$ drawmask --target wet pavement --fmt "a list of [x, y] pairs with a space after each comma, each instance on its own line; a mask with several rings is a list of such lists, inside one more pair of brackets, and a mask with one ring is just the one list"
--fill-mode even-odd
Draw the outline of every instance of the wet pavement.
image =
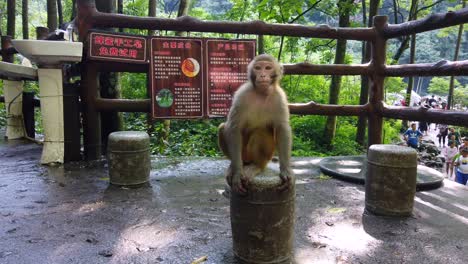
[[[228, 164], [227, 160], [204, 158], [153, 158], [149, 185], [136, 189], [109, 186], [106, 162], [75, 163], [57, 167], [40, 166], [41, 146], [24, 141], [6, 141], [0, 138], [0, 264], [43, 263], [160, 263], [189, 264], [197, 258], [208, 256], [204, 263], [221, 264], [237, 264], [233, 255], [229, 213], [229, 202], [222, 194], [224, 187], [224, 170]], [[364, 213], [364, 186], [337, 180], [321, 174], [318, 165], [320, 158], [295, 158], [293, 163], [296, 176], [296, 214], [294, 260], [297, 264], [318, 263], [468, 263], [468, 188], [445, 179], [444, 186], [435, 190], [418, 192], [412, 218], [394, 218], [378, 217]], [[271, 163], [270, 170], [277, 170], [277, 164]]]

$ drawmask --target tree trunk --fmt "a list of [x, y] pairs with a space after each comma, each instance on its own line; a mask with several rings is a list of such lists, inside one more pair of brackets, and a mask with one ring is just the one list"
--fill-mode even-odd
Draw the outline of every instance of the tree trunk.
[[[397, 64], [399, 60], [404, 52], [406, 50], [411, 46], [409, 45], [411, 37], [407, 35], [401, 38], [401, 42], [399, 47], [394, 55], [392, 59], [391, 64]], [[418, 1], [416, 0], [411, 0], [411, 4], [408, 16], [408, 21], [411, 21], [416, 19], [417, 18], [418, 6]], [[397, 14], [400, 10], [396, 10], [396, 3], [394, 3], [394, 16], [396, 20], [397, 18]]]
[[15, 35], [16, 9], [16, 1], [14, 0], [7, 0], [7, 31], [6, 33], [7, 35], [12, 37], [12, 39], [15, 39]]
[[[148, 16], [151, 17], [156, 17], [157, 5], [157, 4], [156, 0], [149, 0], [148, 3]], [[148, 123], [147, 129], [147, 133], [151, 136], [155, 128], [155, 122], [152, 117], [152, 113], [147, 113], [147, 125]], [[148, 30], [148, 35], [151, 36], [155, 35], [156, 31], [154, 30]], [[151, 97], [151, 90], [149, 87], [147, 90], [147, 94], [150, 99]], [[149, 83], [149, 74], [147, 74], [147, 83]]]
[[[372, 27], [373, 23], [373, 17], [377, 15], [380, 0], [371, 0], [369, 8], [369, 18], [366, 22], [366, 12], [365, 1], [362, 1], [363, 17], [363, 24]], [[358, 119], [357, 129], [356, 136], [356, 142], [363, 146], [365, 145], [366, 132], [367, 122], [367, 117], [361, 115]], [[369, 90], [369, 81], [367, 76], [363, 75], [362, 74], [361, 79], [360, 104], [363, 105], [368, 102]], [[362, 47], [362, 64], [370, 62], [371, 51], [370, 42], [363, 42]]]
[[62, 4], [61, 0], [57, 0], [57, 4], [58, 18], [58, 24], [60, 27], [63, 23], [63, 13]]
[[[115, 99], [121, 97], [121, 92], [119, 82], [119, 74], [115, 72], [101, 72], [99, 76], [100, 97], [105, 98]], [[109, 134], [115, 131], [123, 130], [123, 122], [122, 115], [117, 112], [101, 112], [101, 136], [103, 148], [103, 153], [105, 153], [107, 144], [107, 139]], [[115, 13], [115, 1], [111, 0], [96, 0], [96, 7], [98, 11], [108, 13]], [[115, 29], [107, 28], [104, 30], [113, 31]]]
[[23, 39], [29, 39], [29, 24], [28, 17], [29, 19], [28, 12], [28, 0], [22, 0], [22, 27]]
[[[461, 43], [461, 41], [463, 36], [463, 32], [464, 24], [460, 24], [458, 34], [456, 46], [455, 48], [454, 61], [457, 61], [459, 56], [459, 51]], [[449, 92], [447, 100], [447, 109], [450, 109], [454, 106], [452, 106], [453, 102], [454, 82], [455, 80], [454, 76], [451, 76], [450, 79]], [[466, 4], [467, 3], [463, 0], [462, 1], [462, 8], [465, 8]]]
[[177, 17], [185, 16], [189, 14], [188, 13], [190, 5], [191, 0], [181, 0], [179, 6]]
[[[190, 4], [190, 0], [181, 0], [179, 6], [177, 17], [179, 17], [188, 15]], [[163, 142], [169, 142], [170, 130], [170, 120], [165, 120], [163, 121], [164, 127]], [[184, 36], [185, 34], [185, 32], [176, 32], [176, 35], [179, 36]]]
[[[350, 21], [350, 10], [349, 6], [353, 5], [353, 0], [338, 0], [338, 6], [340, 15], [339, 16], [339, 27], [349, 27]], [[331, 148], [332, 142], [334, 138], [336, 131], [336, 116], [328, 116], [324, 132], [324, 143], [327, 148]], [[330, 91], [329, 98], [329, 104], [338, 104], [342, 77], [341, 76], [333, 75], [332, 79], [329, 91]], [[335, 59], [333, 64], [343, 64], [345, 59], [346, 51], [346, 46], [347, 42], [346, 39], [338, 39], [337, 42]]]
[[258, 39], [257, 44], [258, 49], [257, 54], [264, 54], [264, 35], [258, 35]]
[[52, 32], [56, 30], [57, 28], [57, 4], [56, 6], [57, 1], [55, 0], [47, 0], [47, 27], [49, 28], [49, 32]]
[[73, 21], [76, 16], [76, 11], [77, 13], [76, 6], [76, 0], [72, 0], [72, 13], [70, 19], [70, 21]]
[[[156, 17], [156, 13], [157, 9], [156, 9], [157, 4], [156, 0], [149, 0], [148, 3], [148, 16], [151, 17]], [[148, 30], [148, 35], [153, 36], [151, 35], [155, 35], [155, 30]]]
[[[405, 102], [406, 100], [406, 105], [411, 107], [411, 96], [414, 85], [414, 77], [412, 76], [411, 75], [408, 79], [408, 86], [406, 91], [406, 95]], [[410, 55], [410, 59], [409, 64], [414, 64], [415, 62], [415, 58], [416, 38], [416, 34], [412, 34], [411, 36]]]
[[[258, 35], [257, 45], [258, 51], [257, 49], [257, 54], [264, 54], [264, 35]], [[257, 0], [257, 4], [259, 4], [263, 1], [261, 0]], [[259, 17], [258, 18], [260, 21], [260, 10], [258, 13]]]
[[[117, 3], [117, 13], [119, 14], [123, 14], [123, 0], [118, 0]], [[119, 28], [118, 31], [120, 32], [124, 32], [124, 28]]]

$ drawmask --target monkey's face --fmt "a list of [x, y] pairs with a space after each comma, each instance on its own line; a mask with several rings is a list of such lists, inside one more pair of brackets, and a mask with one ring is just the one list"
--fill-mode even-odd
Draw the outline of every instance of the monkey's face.
[[268, 93], [268, 91], [270, 86], [274, 81], [276, 76], [275, 71], [274, 63], [269, 61], [258, 61], [254, 63], [253, 68], [253, 76], [255, 76], [255, 86], [258, 91], [262, 93]]

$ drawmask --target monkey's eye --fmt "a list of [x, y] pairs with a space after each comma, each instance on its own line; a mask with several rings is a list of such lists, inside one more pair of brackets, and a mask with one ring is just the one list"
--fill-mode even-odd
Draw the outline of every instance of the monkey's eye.
[[261, 66], [255, 66], [254, 69], [257, 70], [261, 70]]
[[266, 66], [265, 69], [267, 70], [271, 70], [272, 68], [272, 66]]

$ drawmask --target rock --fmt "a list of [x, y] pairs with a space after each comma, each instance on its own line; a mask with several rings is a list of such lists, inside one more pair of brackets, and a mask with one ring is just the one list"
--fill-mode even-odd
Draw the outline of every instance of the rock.
[[102, 250], [98, 252], [98, 254], [104, 257], [109, 257], [113, 256], [113, 252], [110, 250]]
[[421, 159], [424, 160], [428, 160], [432, 159], [432, 156], [430, 154], [426, 153], [421, 153], [420, 156]]
[[440, 154], [440, 151], [437, 146], [433, 145], [426, 145], [426, 151], [427, 153], [436, 154], [436, 155]]

